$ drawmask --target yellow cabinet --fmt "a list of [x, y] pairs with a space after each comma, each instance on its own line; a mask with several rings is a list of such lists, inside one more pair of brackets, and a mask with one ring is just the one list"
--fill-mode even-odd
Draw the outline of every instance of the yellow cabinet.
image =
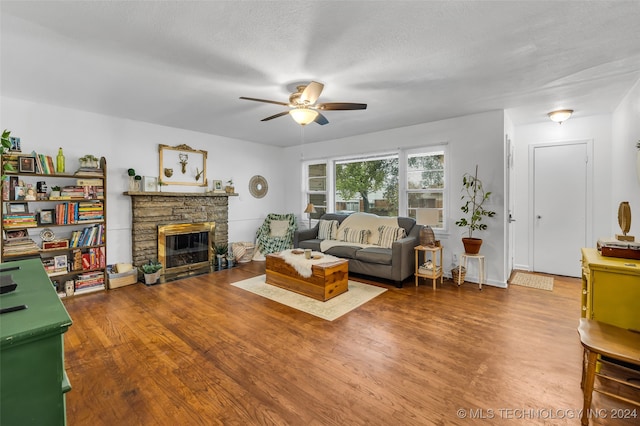
[[640, 331], [640, 260], [616, 258], [603, 256], [594, 248], [582, 248], [582, 316], [621, 327]]

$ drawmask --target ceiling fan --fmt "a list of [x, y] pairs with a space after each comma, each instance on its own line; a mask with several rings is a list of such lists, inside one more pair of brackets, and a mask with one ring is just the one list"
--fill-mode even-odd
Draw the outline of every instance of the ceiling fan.
[[290, 107], [291, 109], [262, 119], [261, 121], [267, 121], [289, 114], [299, 124], [303, 126], [313, 122], [323, 125], [328, 123], [327, 118], [318, 111], [321, 110], [361, 110], [367, 108], [367, 104], [357, 103], [332, 102], [330, 103], [315, 103], [323, 90], [324, 84], [313, 81], [306, 85], [301, 85], [297, 86], [297, 92], [292, 93], [289, 97], [289, 103], [246, 97], [240, 97], [240, 99], [268, 103]]

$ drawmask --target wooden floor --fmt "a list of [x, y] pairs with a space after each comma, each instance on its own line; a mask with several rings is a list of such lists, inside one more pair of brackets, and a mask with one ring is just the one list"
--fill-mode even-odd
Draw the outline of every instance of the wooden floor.
[[[447, 280], [434, 291], [426, 281], [416, 288], [410, 278], [401, 290], [386, 284], [387, 292], [331, 323], [229, 285], [233, 282], [264, 273], [264, 263], [252, 262], [230, 270], [149, 287], [142, 284], [63, 300], [74, 322], [65, 336], [66, 369], [73, 389], [67, 394], [67, 416], [69, 425], [380, 425], [557, 424], [578, 425], [582, 399], [580, 385], [582, 351], [576, 330], [580, 311], [580, 280], [556, 277], [553, 292], [516, 286], [503, 289], [487, 286], [480, 292], [475, 284], [466, 283], [459, 287]], [[628, 408], [596, 394], [593, 406], [608, 418], [591, 422], [600, 425], [637, 424], [637, 419], [622, 422], [611, 419], [611, 407]]]

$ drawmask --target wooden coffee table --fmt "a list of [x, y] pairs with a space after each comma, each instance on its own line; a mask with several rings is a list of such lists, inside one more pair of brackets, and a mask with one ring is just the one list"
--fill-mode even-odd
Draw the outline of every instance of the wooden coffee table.
[[319, 264], [312, 265], [312, 275], [307, 278], [302, 276], [290, 265], [281, 256], [277, 254], [266, 254], [266, 283], [286, 289], [321, 301], [326, 301], [336, 296], [348, 291], [348, 260], [341, 260]]

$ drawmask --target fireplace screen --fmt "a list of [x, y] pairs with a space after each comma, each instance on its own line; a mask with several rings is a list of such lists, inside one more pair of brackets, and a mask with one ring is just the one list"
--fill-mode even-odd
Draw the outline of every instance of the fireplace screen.
[[212, 254], [212, 248], [215, 226], [215, 222], [202, 222], [204, 223], [162, 225], [158, 226], [158, 259], [164, 266], [164, 274], [179, 274], [185, 272], [189, 272], [205, 268], [209, 268], [211, 264]]

